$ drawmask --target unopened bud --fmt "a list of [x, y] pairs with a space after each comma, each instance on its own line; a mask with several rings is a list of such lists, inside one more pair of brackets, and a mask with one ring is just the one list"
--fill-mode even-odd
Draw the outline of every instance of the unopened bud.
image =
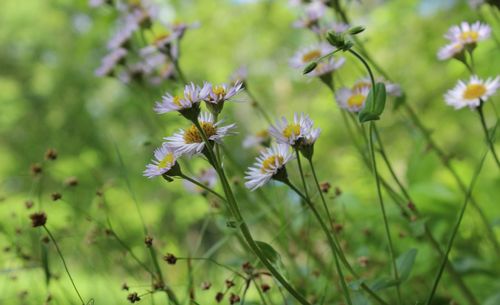
[[349, 34], [352, 35], [356, 35], [364, 31], [365, 29], [364, 27], [360, 26], [357, 26], [350, 28], [348, 31]]
[[304, 68], [303, 73], [303, 74], [307, 74], [311, 72], [317, 67], [318, 63], [315, 61], [314, 61], [310, 63]]

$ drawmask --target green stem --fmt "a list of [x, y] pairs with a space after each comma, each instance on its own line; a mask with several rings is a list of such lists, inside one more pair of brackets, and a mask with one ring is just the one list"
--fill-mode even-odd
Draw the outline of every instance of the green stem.
[[472, 193], [473, 188], [478, 178], [485, 160], [487, 154], [487, 150], [483, 155], [479, 164], [476, 170], [468, 188], [466, 196], [458, 217], [457, 221], [453, 229], [452, 234], [448, 242], [446, 250], [432, 286], [432, 288], [427, 300], [426, 305], [430, 305], [431, 303], [444, 270], [445, 266], [448, 261], [448, 256], [451, 250], [455, 238], [466, 210], [468, 203]]
[[304, 173], [303, 174], [303, 169], [302, 167], [300, 154], [298, 148], [294, 148], [296, 155], [297, 162], [300, 175], [302, 183], [304, 190], [305, 195], [309, 200], [310, 196], [309, 195], [307, 186]]
[[[330, 213], [320, 185], [317, 176], [314, 165], [313, 164], [312, 159], [309, 158], [308, 160], [318, 192], [319, 192], [323, 206], [327, 215], [328, 220], [331, 225], [333, 221]], [[348, 303], [351, 303], [349, 292], [347, 287], [337, 255], [335, 250], [342, 251], [342, 249], [336, 238], [335, 234], [333, 234], [337, 245], [334, 250], [334, 258], [341, 282]]]
[[380, 181], [377, 169], [376, 162], [374, 147], [373, 142], [373, 131], [375, 123], [372, 121], [370, 122], [369, 137], [368, 135], [369, 141], [370, 152], [372, 164], [372, 171], [375, 177], [378, 198], [383, 218], [384, 226], [388, 242], [392, 264], [394, 271], [394, 277], [397, 283], [396, 286], [399, 304], [402, 304], [399, 281], [399, 277], [396, 262], [395, 254], [393, 246], [389, 227], [382, 194], [381, 192]]
[[249, 229], [242, 216], [233, 193], [223, 170], [220, 166], [213, 151], [212, 146], [199, 122], [195, 119], [193, 123], [200, 133], [206, 146], [208, 152], [208, 156], [212, 159], [212, 161], [221, 181], [227, 199], [228, 205], [233, 215], [239, 223], [239, 228], [249, 246], [258, 258], [276, 279], [282, 284], [285, 289], [303, 305], [311, 305], [299, 292], [295, 290], [274, 266], [270, 263], [262, 252], [252, 236]]
[[372, 86], [372, 88], [375, 88], [375, 79], [371, 69], [369, 65], [365, 59], [358, 53], [352, 49], [348, 49], [348, 51], [352, 54], [358, 59], [360, 60], [365, 67], [369, 74], [370, 79]]
[[80, 299], [82, 305], [85, 305], [85, 302], [82, 297], [78, 290], [69, 270], [61, 250], [60, 249], [55, 239], [49, 230], [44, 224], [43, 227], [49, 236], [55, 246], [57, 252], [62, 262], [66, 272], [70, 280], [73, 287], [77, 294], [79, 299]]
[[498, 168], [499, 167], [500, 169], [500, 161], [496, 152], [492, 138], [489, 133], [488, 129], [482, 108], [483, 108], [484, 103], [481, 99], [479, 107], [477, 107], [478, 112], [480, 117], [481, 125], [485, 135], [487, 142], [487, 144], [496, 162]]
[[194, 179], [189, 177], [184, 174], [180, 174], [180, 177], [192, 183], [210, 193], [214, 195], [220, 199], [224, 201], [226, 201], [226, 198], [220, 194], [202, 183], [199, 182]]

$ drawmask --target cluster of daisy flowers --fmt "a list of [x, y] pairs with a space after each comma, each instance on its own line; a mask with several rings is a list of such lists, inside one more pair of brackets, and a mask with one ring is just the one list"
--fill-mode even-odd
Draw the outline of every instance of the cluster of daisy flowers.
[[312, 127], [314, 124], [308, 115], [295, 113], [292, 121], [288, 121], [284, 116], [268, 129], [268, 133], [276, 142], [269, 147], [263, 149], [253, 165], [247, 170], [245, 178], [246, 179], [245, 186], [250, 189], [254, 190], [266, 184], [272, 179], [279, 181], [286, 182], [287, 180], [286, 164], [290, 161], [294, 159], [293, 150], [300, 152], [306, 159], [311, 159], [314, 151], [314, 145], [320, 134], [321, 129]]
[[[452, 26], [444, 36], [445, 38], [449, 40], [449, 44], [445, 46], [438, 51], [438, 58], [442, 60], [452, 58], [456, 58], [462, 62], [473, 72], [465, 55], [465, 51], [469, 52], [471, 65], [472, 63], [472, 54], [478, 43], [487, 39], [491, 36], [491, 28], [486, 24], [478, 21], [471, 24], [463, 22], [459, 25]], [[481, 106], [481, 104], [489, 99], [500, 87], [500, 77], [482, 79], [473, 73], [467, 81], [459, 80], [454, 88], [448, 91], [444, 96], [445, 102], [456, 109], [460, 109], [466, 107], [473, 109]]]
[[[172, 135], [164, 138], [164, 142], [161, 147], [156, 149], [154, 153], [154, 158], [151, 163], [147, 165], [143, 175], [149, 178], [161, 176], [166, 178], [171, 177], [180, 176], [181, 172], [177, 160], [182, 156], [192, 157], [193, 156], [207, 153], [207, 148], [203, 136], [205, 135], [210, 143], [222, 143], [223, 138], [234, 133], [236, 126], [235, 124], [223, 125], [223, 120], [217, 120], [218, 114], [222, 111], [224, 103], [240, 92], [242, 89], [241, 81], [231, 85], [224, 84], [216, 85], [205, 82], [201, 87], [192, 83], [185, 85], [183, 92], [178, 94], [167, 93], [163, 96], [161, 101], [156, 102], [154, 109], [156, 113], [161, 114], [173, 112], [178, 112], [192, 123], [186, 128], [180, 129]], [[201, 105], [203, 101], [209, 111], [201, 111]], [[203, 134], [199, 131], [203, 129]]]
[[101, 7], [108, 6], [116, 10], [119, 14], [116, 31], [107, 43], [108, 54], [103, 57], [100, 65], [95, 71], [96, 76], [103, 77], [115, 77], [124, 83], [139, 82], [144, 82], [154, 85], [160, 85], [163, 81], [175, 78], [175, 63], [178, 59], [178, 48], [180, 39], [184, 36], [187, 29], [196, 27], [197, 25], [178, 22], [172, 23], [164, 23], [158, 16], [159, 7], [153, 3], [146, 0], [136, 0], [127, 2], [103, 0], [90, 0], [91, 7]]

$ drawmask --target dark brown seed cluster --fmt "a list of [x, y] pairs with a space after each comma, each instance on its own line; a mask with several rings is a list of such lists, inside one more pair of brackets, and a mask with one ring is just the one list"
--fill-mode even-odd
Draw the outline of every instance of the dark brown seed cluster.
[[137, 302], [141, 300], [137, 293], [135, 292], [131, 293], [127, 296], [127, 298], [131, 303], [133, 303]]
[[231, 293], [229, 300], [229, 301], [231, 305], [236, 303], [240, 302], [240, 297], [238, 295]]
[[45, 159], [48, 160], [56, 160], [58, 156], [58, 154], [56, 150], [52, 148], [50, 148], [46, 151], [45, 155]]
[[53, 201], [56, 201], [61, 199], [62, 198], [62, 194], [59, 193], [59, 192], [55, 192], [51, 194], [51, 197]]
[[167, 263], [171, 265], [175, 265], [177, 261], [177, 260], [176, 256], [170, 253], [167, 253], [163, 258]]
[[153, 243], [153, 238], [150, 236], [146, 236], [144, 241], [145, 245], [149, 248], [152, 247]]
[[45, 225], [47, 218], [46, 214], [43, 212], [37, 212], [39, 213], [34, 213], [30, 215], [30, 218], [32, 222], [32, 227], [37, 227]]

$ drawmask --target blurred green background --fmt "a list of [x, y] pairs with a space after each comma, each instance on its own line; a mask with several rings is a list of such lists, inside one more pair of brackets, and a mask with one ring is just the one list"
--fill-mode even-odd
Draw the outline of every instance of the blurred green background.
[[[52, 245], [43, 244], [43, 229], [32, 229], [28, 215], [40, 209], [48, 214], [48, 224], [59, 244], [82, 295], [98, 304], [126, 304], [127, 292], [120, 289], [123, 281], [140, 294], [149, 289], [150, 277], [105, 231], [107, 218], [115, 231], [142, 261], [152, 265], [144, 241], [145, 235], [134, 201], [138, 203], [149, 234], [153, 237], [159, 258], [168, 251], [181, 257], [210, 255], [236, 269], [252, 258], [236, 241], [233, 230], [225, 226], [226, 219], [201, 196], [187, 192], [180, 181], [148, 180], [141, 173], [163, 137], [186, 125], [177, 114], [156, 115], [151, 108], [170, 85], [151, 88], [123, 84], [112, 78], [103, 79], [93, 76], [114, 27], [116, 13], [107, 8], [91, 9], [84, 0], [1, 0], [0, 9], [0, 249], [0, 304], [42, 304], [50, 293], [54, 298], [49, 304], [79, 304]], [[301, 12], [284, 1], [162, 1], [162, 13], [171, 20], [200, 21], [200, 28], [189, 30], [182, 42], [181, 65], [189, 81], [224, 82], [241, 64], [249, 67], [248, 88], [271, 115], [292, 117], [293, 112], [307, 112], [323, 131], [314, 151], [320, 179], [340, 188], [343, 194], [336, 200], [329, 200], [337, 222], [345, 226], [340, 234], [353, 263], [367, 279], [390, 274], [383, 226], [375, 195], [374, 181], [352, 144], [330, 91], [319, 81], [306, 78], [287, 63], [299, 47], [316, 42], [314, 34], [290, 26]], [[500, 37], [499, 11], [485, 6], [478, 11], [471, 10], [465, 1], [351, 1], [346, 6], [354, 22], [368, 27], [361, 37], [371, 54], [406, 92], [407, 99], [438, 143], [452, 158], [452, 163], [467, 184], [486, 146], [477, 114], [466, 109], [456, 111], [444, 103], [443, 94], [468, 73], [458, 61], [438, 62], [436, 52], [446, 42], [442, 36], [450, 26], [463, 21], [484, 20], [490, 24], [496, 37]], [[464, 196], [403, 110], [392, 111], [390, 105], [378, 125], [391, 161], [444, 249]], [[311, 275], [319, 268], [302, 256], [300, 268], [294, 268], [288, 254], [297, 250], [291, 232], [308, 234], [314, 243], [323, 240], [318, 226], [301, 209], [297, 199], [280, 185], [265, 187], [264, 192], [281, 216], [281, 220], [263, 212], [268, 208], [256, 193], [246, 196], [240, 187], [241, 208], [257, 238], [275, 246], [284, 258], [290, 278], [310, 296], [324, 294], [325, 279]], [[473, 208], [468, 209], [450, 257], [482, 304], [500, 304], [493, 299], [500, 288], [498, 255], [485, 235], [484, 227]], [[419, 250], [410, 281], [402, 290], [408, 305], [425, 299], [440, 260], [389, 200], [387, 204], [397, 252], [401, 253], [413, 247]], [[249, 102], [227, 104], [222, 117], [238, 124], [238, 134], [225, 142], [241, 168], [230, 165], [233, 180], [243, 180], [242, 169], [250, 165], [258, 150], [241, 148], [243, 138], [264, 128], [266, 123]], [[494, 162], [489, 156], [473, 193], [500, 239], [500, 178]], [[214, 292], [222, 290], [230, 272], [210, 263], [195, 261], [193, 278], [199, 304], [213, 304]], [[500, 66], [499, 47], [493, 38], [480, 44], [475, 53], [477, 72], [483, 78], [497, 76]], [[185, 301], [188, 284], [185, 260], [172, 267], [160, 261], [168, 283]], [[438, 304], [449, 304], [451, 299], [466, 303], [446, 272], [438, 291]], [[364, 75], [358, 63], [347, 55], [348, 62], [338, 74], [347, 86]], [[201, 159], [183, 160], [183, 166], [191, 173], [207, 166]], [[488, 123], [493, 126], [496, 116], [492, 105], [499, 100], [494, 96], [485, 107]], [[166, 304], [164, 295], [144, 296], [142, 303]], [[46, 254], [53, 277], [47, 287], [42, 264]], [[270, 220], [283, 224], [293, 219], [284, 232], [269, 230]], [[46, 149], [55, 148], [60, 156], [54, 161], [43, 161]], [[29, 171], [34, 163], [42, 164], [43, 174], [35, 178]], [[362, 255], [370, 258], [368, 268], [355, 264]], [[275, 304], [282, 302], [274, 283], [270, 280]], [[80, 183], [75, 187], [66, 186], [65, 180], [75, 176]], [[208, 292], [198, 289], [203, 280], [214, 284]], [[320, 256], [329, 257], [328, 249], [315, 245]], [[61, 192], [63, 200], [51, 201], [52, 192]], [[254, 290], [250, 292], [249, 301], [259, 304]], [[30, 211], [24, 205], [28, 199], [36, 204]], [[298, 182], [297, 172], [291, 168], [291, 177]], [[242, 93], [241, 100], [250, 100]]]

